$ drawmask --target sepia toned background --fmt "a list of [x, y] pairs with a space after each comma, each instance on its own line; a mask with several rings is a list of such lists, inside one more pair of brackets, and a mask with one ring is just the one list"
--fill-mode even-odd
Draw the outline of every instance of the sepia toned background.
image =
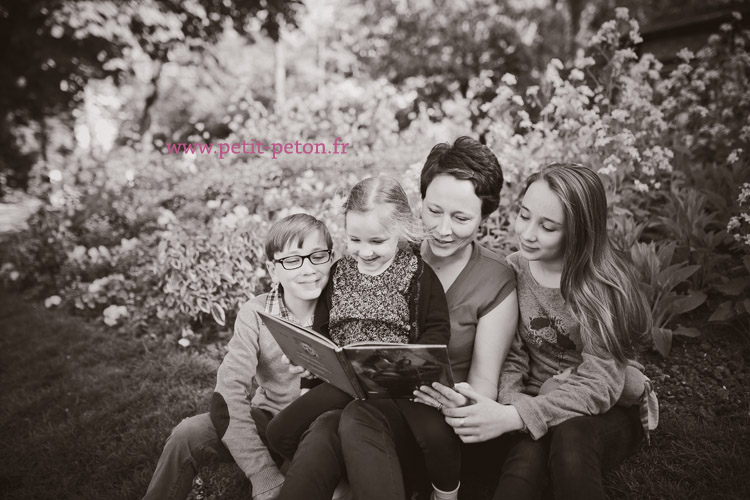
[[[498, 155], [506, 180], [500, 209], [482, 226], [480, 242], [504, 255], [516, 249], [511, 227], [523, 178], [549, 161], [576, 161], [598, 171], [608, 190], [611, 236], [636, 264], [654, 314], [653, 349], [643, 360], [662, 401], [662, 423], [651, 444], [606, 478], [610, 498], [748, 498], [747, 472], [750, 468], [750, 18], [750, 7], [741, 1], [533, 0], [305, 0], [3, 1], [0, 5], [0, 276], [2, 287], [0, 333], [0, 498], [140, 498], [170, 429], [183, 418], [205, 410], [239, 304], [268, 287], [261, 241], [270, 222], [299, 210], [324, 218], [343, 252], [341, 202], [351, 184], [376, 173], [397, 176], [418, 208], [418, 173], [432, 145], [467, 134], [487, 144]], [[350, 145], [344, 155], [170, 154], [170, 144], [333, 142], [338, 138]], [[223, 466], [201, 472], [193, 498], [245, 499], [248, 487], [237, 468]]]

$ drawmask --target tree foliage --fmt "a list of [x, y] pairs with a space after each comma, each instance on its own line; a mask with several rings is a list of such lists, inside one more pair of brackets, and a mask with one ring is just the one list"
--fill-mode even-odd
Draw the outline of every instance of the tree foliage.
[[0, 7], [0, 43], [5, 49], [0, 56], [0, 149], [4, 152], [0, 158], [0, 172], [9, 171], [9, 183], [23, 183], [31, 159], [21, 154], [21, 145], [12, 131], [17, 125], [39, 122], [40, 143], [44, 143], [44, 118], [50, 116], [63, 114], [80, 105], [83, 90], [90, 79], [112, 76], [115, 81], [133, 72], [132, 55], [144, 52], [152, 61], [163, 62], [169, 60], [175, 48], [184, 47], [194, 50], [216, 41], [227, 25], [251, 41], [257, 32], [278, 40], [280, 25], [295, 25], [299, 0], [134, 0], [121, 1], [65, 0], [55, 2], [47, 0], [9, 0]]

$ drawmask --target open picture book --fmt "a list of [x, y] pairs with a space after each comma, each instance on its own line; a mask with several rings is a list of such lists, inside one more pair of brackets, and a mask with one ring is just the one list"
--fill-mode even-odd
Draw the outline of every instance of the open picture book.
[[340, 347], [324, 336], [310, 329], [301, 327], [278, 317], [259, 312], [261, 318], [283, 351], [292, 363], [303, 367], [317, 377], [358, 399], [377, 398], [412, 398], [414, 389], [437, 381], [449, 387], [453, 387], [453, 379], [446, 345], [403, 344], [363, 342]]

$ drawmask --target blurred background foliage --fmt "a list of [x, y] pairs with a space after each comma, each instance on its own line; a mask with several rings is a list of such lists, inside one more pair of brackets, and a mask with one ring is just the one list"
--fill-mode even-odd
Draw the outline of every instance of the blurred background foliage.
[[[270, 222], [296, 210], [324, 217], [343, 251], [340, 206], [350, 184], [377, 172], [398, 176], [418, 207], [418, 171], [432, 144], [469, 134], [489, 145], [499, 157], [507, 180], [501, 207], [482, 228], [481, 241], [503, 255], [515, 249], [510, 228], [523, 179], [538, 166], [553, 160], [579, 161], [598, 171], [608, 188], [613, 236], [638, 266], [655, 315], [654, 348], [667, 356], [673, 334], [697, 336], [690, 314], [732, 324], [750, 337], [750, 104], [747, 9], [733, 1], [539, 0], [364, 0], [190, 0], [62, 1], [8, 0], [0, 8], [0, 68], [0, 194], [12, 201], [20, 188], [43, 201], [23, 232], [13, 236], [0, 269], [0, 280], [44, 297], [49, 307], [67, 307], [129, 333], [154, 336], [186, 345], [228, 334], [239, 303], [268, 286], [260, 243]], [[346, 155], [232, 155], [168, 154], [169, 143], [332, 142], [338, 136], [351, 145]], [[711, 34], [693, 36], [690, 48], [655, 57], [647, 51], [675, 18], [715, 26]]]

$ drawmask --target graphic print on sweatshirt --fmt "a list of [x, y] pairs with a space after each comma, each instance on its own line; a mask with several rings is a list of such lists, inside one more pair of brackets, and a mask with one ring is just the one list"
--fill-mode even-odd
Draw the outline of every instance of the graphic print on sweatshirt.
[[561, 320], [540, 307], [539, 316], [529, 318], [528, 326], [529, 342], [541, 348], [545, 342], [552, 347], [566, 351], [574, 351], [578, 348], [566, 333]]

